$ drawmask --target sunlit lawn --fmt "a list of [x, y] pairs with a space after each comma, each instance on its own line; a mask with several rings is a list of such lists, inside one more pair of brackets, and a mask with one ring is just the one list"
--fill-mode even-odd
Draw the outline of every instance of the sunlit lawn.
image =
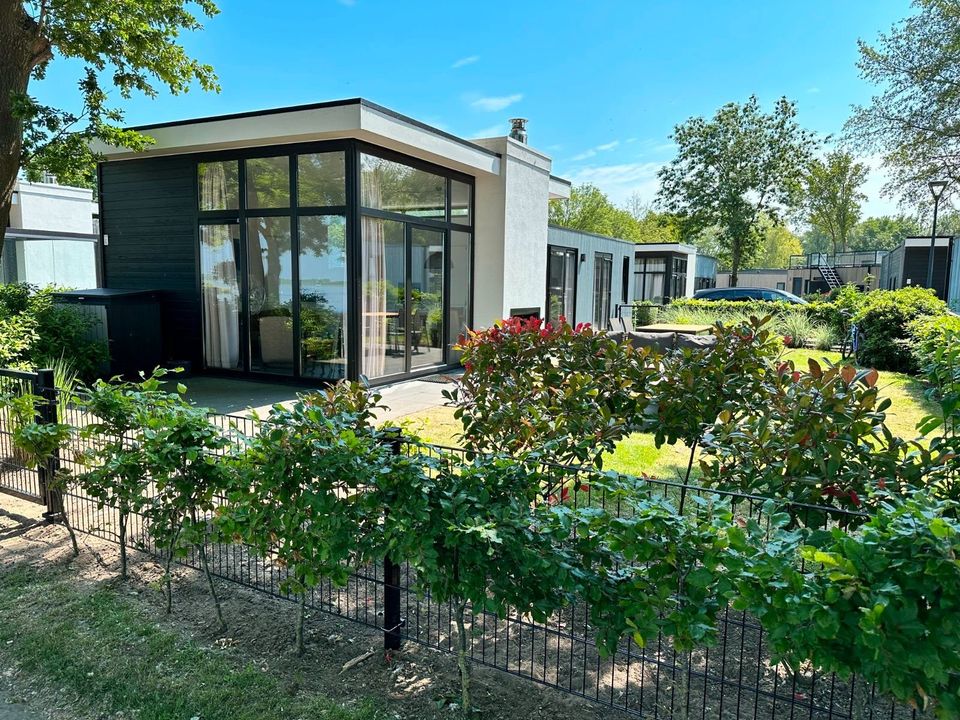
[[[690, 456], [690, 448], [680, 443], [657, 448], [651, 434], [637, 433], [620, 442], [614, 452], [605, 457], [605, 468], [629, 474], [645, 474], [666, 479], [679, 479], [685, 475]], [[937, 406], [924, 397], [924, 384], [917, 378], [899, 373], [881, 372], [878, 384], [881, 389], [881, 396], [889, 398], [893, 402], [887, 413], [887, 425], [894, 434], [911, 438], [916, 435], [915, 428], [920, 419], [927, 415], [938, 412]], [[405, 417], [403, 423], [409, 430], [431, 443], [458, 446], [461, 426], [455, 418], [451, 407], [438, 407]], [[809, 350], [791, 350], [784, 353], [784, 359], [793, 360], [799, 368], [805, 368], [809, 358], [836, 363], [840, 361], [840, 354], [836, 352]], [[692, 478], [698, 475], [697, 463], [693, 464]]]

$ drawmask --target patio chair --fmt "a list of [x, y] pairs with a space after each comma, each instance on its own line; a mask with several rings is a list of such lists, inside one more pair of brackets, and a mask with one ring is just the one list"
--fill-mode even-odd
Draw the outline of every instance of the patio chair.
[[612, 332], [617, 333], [621, 333], [625, 332], [624, 325], [622, 319], [616, 316], [609, 317], [609, 328]]
[[631, 333], [635, 332], [634, 324], [632, 318], [622, 317], [621, 320], [625, 330], [627, 333]]

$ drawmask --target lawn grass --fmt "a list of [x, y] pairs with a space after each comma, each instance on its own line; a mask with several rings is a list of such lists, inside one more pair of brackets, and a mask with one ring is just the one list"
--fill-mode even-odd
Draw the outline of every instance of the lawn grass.
[[[627, 474], [636, 475], [645, 474], [663, 479], [676, 480], [685, 477], [690, 453], [689, 447], [681, 443], [656, 448], [652, 434], [636, 433], [621, 441], [613, 452], [605, 455], [604, 468]], [[882, 397], [888, 398], [893, 402], [887, 413], [887, 425], [893, 433], [905, 438], [916, 438], [916, 426], [923, 417], [940, 412], [938, 406], [924, 397], [925, 386], [918, 377], [885, 371], [880, 373], [878, 384]], [[452, 407], [438, 407], [405, 417], [401, 424], [410, 432], [419, 436], [428, 442], [444, 445], [459, 446], [460, 422], [454, 418]], [[815, 359], [823, 365], [827, 363], [839, 363], [841, 359], [839, 352], [805, 349], [785, 350], [783, 360], [793, 360], [799, 368], [806, 368], [809, 359]], [[694, 462], [690, 478], [699, 477], [699, 466]]]
[[148, 619], [132, 600], [106, 585], [84, 586], [69, 572], [54, 567], [41, 570], [23, 565], [0, 574], [0, 657], [68, 697], [77, 716], [135, 717], [139, 720], [168, 720], [172, 718], [212, 720], [246, 720], [311, 718], [318, 720], [373, 720], [385, 716], [369, 705], [345, 708], [324, 697], [303, 690], [291, 696], [276, 677], [226, 651], [208, 649]]

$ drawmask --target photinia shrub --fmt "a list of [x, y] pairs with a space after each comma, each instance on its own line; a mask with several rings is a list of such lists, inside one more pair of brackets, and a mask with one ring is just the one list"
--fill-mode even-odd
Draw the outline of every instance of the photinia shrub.
[[484, 330], [467, 332], [458, 345], [465, 371], [456, 390], [443, 393], [457, 408], [455, 414], [463, 426], [462, 440], [466, 448], [476, 452], [495, 452], [516, 455], [542, 450], [556, 462], [601, 463], [602, 453], [613, 449], [615, 443], [641, 424], [656, 370], [649, 350], [636, 350], [629, 344], [583, 324], [574, 328], [562, 320], [555, 325], [535, 319], [510, 318]]
[[713, 330], [717, 344], [711, 348], [681, 349], [662, 358], [657, 369], [658, 379], [650, 385], [652, 398], [656, 401], [657, 414], [651, 428], [658, 446], [680, 440], [691, 446], [697, 443], [705, 427], [713, 423], [723, 408], [730, 404], [746, 407], [759, 407], [763, 399], [762, 388], [774, 374], [774, 359], [780, 350], [777, 337], [770, 327], [770, 318], [752, 318], [747, 322], [730, 325], [717, 324]]
[[[761, 401], [751, 406], [728, 405], [704, 437], [701, 464], [703, 483], [719, 489], [776, 498], [793, 503], [863, 511], [885, 492], [896, 492], [922, 481], [924, 467], [911, 456], [912, 445], [894, 437], [885, 424], [885, 411], [890, 405], [889, 399], [879, 400], [876, 370], [858, 370], [850, 366], [830, 366], [824, 369], [812, 359], [806, 371], [797, 370], [792, 361], [781, 363], [776, 372], [761, 384]], [[794, 511], [804, 523], [818, 524], [826, 521], [828, 516], [811, 508], [794, 507]]]

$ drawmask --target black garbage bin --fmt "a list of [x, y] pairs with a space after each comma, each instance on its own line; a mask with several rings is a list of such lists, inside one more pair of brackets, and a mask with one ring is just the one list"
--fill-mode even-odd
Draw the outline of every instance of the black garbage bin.
[[163, 343], [161, 320], [161, 292], [153, 290], [131, 290], [106, 288], [75, 290], [56, 293], [55, 302], [74, 306], [98, 320], [90, 329], [90, 336], [108, 341], [110, 358], [109, 365], [102, 368], [100, 374], [104, 376], [122, 375], [133, 379], [142, 371], [148, 374], [156, 367], [162, 364]]

